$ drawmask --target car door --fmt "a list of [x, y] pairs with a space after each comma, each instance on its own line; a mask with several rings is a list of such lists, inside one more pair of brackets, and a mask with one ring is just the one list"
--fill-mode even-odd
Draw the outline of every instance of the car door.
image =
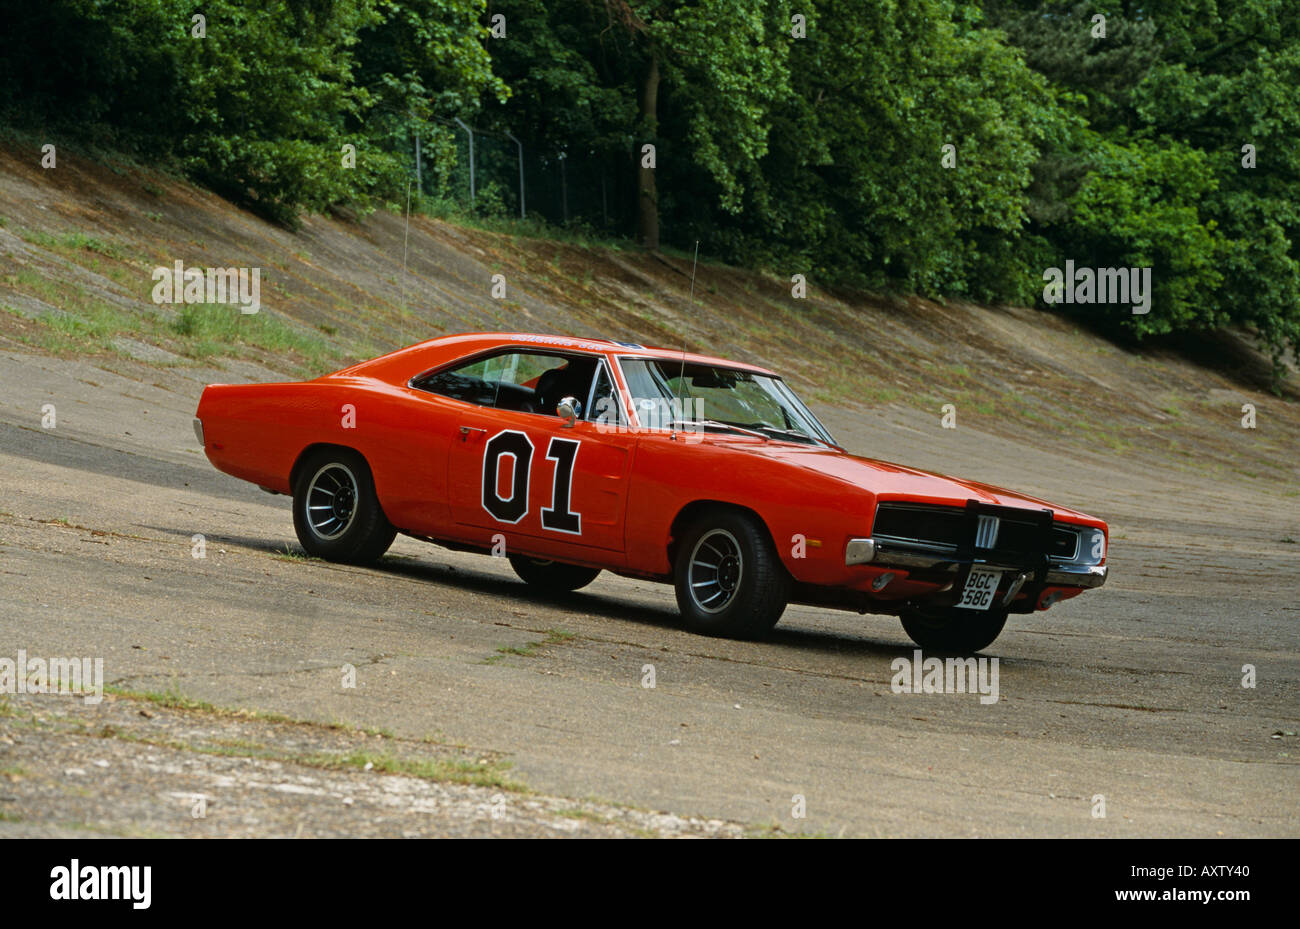
[[[596, 371], [580, 399], [583, 416], [571, 424], [539, 404], [550, 405], [557, 397], [538, 393], [530, 409], [465, 408], [451, 443], [448, 464], [448, 490], [452, 517], [456, 524], [529, 538], [529, 549], [561, 557], [574, 547], [624, 552], [624, 524], [628, 478], [635, 437], [607, 421], [596, 422], [597, 387], [609, 377], [604, 359], [595, 358]], [[523, 354], [535, 356], [512, 361], [514, 386], [533, 390], [543, 377], [533, 373], [540, 364], [565, 362], [563, 356]], [[512, 405], [523, 393], [514, 393], [508, 402]], [[569, 358], [570, 363], [582, 364], [582, 359]]]

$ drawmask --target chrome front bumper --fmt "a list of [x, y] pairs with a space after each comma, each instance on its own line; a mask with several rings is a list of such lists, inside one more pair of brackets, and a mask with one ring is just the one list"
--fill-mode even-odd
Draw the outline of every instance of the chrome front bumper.
[[[935, 571], [957, 575], [968, 562], [953, 559], [949, 554], [903, 550], [893, 543], [883, 549], [871, 538], [855, 538], [849, 540], [845, 552], [845, 566], [867, 564], [889, 568]], [[1100, 587], [1106, 580], [1108, 569], [1105, 565], [1053, 564], [1048, 567], [1043, 581], [1045, 585], [1091, 588]], [[977, 562], [989, 567], [1023, 571], [1024, 565], [1002, 565], [992, 559]]]

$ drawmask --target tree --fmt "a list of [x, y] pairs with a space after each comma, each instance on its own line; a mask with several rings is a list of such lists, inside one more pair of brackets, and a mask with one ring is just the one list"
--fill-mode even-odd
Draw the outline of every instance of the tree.
[[[602, 9], [578, 0], [548, 6], [553, 13], [546, 23], [552, 30], [552, 39], [534, 44], [538, 50], [557, 44], [584, 58], [579, 84], [603, 90], [624, 104], [613, 109], [625, 119], [633, 102], [636, 118], [621, 127], [626, 141], [632, 143], [636, 194], [637, 238], [646, 248], [659, 248], [662, 184], [657, 178], [667, 152], [682, 165], [678, 177], [691, 177], [687, 164], [706, 173], [715, 183], [716, 201], [723, 211], [739, 212], [747, 175], [756, 172], [758, 160], [765, 154], [769, 111], [774, 102], [789, 96], [786, 42], [777, 40], [787, 18], [783, 3], [763, 2], [756, 6], [741, 0], [705, 0], [692, 4], [670, 0], [606, 0]], [[545, 61], [515, 60], [505, 78], [512, 85]], [[640, 153], [644, 144], [656, 145], [655, 168]], [[585, 23], [587, 29], [575, 32], [563, 28], [563, 23]], [[505, 6], [528, 10], [529, 3]]]
[[769, 154], [761, 161], [761, 179], [751, 187], [739, 236], [729, 236], [735, 252], [750, 260], [795, 260], [823, 280], [940, 294], [1004, 295], [1024, 288], [1022, 228], [1036, 143], [1057, 117], [1047, 85], [990, 31], [976, 27], [977, 13], [937, 0], [862, 5], [846, 0], [818, 0], [807, 20], [807, 38], [789, 42], [794, 94], [774, 111]]
[[1088, 3], [990, 3], [991, 17], [1025, 53], [1027, 61], [1050, 80], [1075, 118], [1068, 130], [1045, 140], [1037, 167], [1032, 226], [1059, 254], [1090, 262], [1118, 260], [1155, 264], [1157, 303], [1150, 314], [1110, 318], [1139, 335], [1242, 324], [1253, 328], [1272, 351], [1279, 376], [1284, 348], [1300, 349], [1300, 154], [1292, 143], [1300, 132], [1300, 18], [1289, 0], [1157, 0], [1119, 4], [1106, 15], [1106, 38], [1094, 37]]
[[356, 81], [361, 91], [363, 104], [351, 125], [386, 152], [410, 151], [412, 137], [419, 136], [425, 148], [438, 194], [444, 193], [457, 155], [453, 131], [438, 121], [458, 117], [471, 120], [488, 101], [505, 102], [510, 90], [494, 72], [486, 44], [489, 29], [482, 23], [486, 0], [377, 0], [377, 18], [359, 30], [356, 51]]

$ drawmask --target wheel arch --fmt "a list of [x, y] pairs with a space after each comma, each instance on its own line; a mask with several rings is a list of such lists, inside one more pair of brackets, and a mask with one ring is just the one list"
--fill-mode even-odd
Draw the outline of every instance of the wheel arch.
[[767, 522], [760, 513], [750, 507], [728, 501], [711, 499], [701, 499], [685, 504], [674, 517], [669, 528], [669, 537], [667, 545], [667, 554], [669, 566], [674, 565], [680, 540], [688, 527], [703, 514], [712, 510], [728, 510], [745, 514], [756, 519], [771, 540], [779, 553], [780, 549], [775, 544], [775, 539]]
[[316, 442], [308, 445], [299, 453], [290, 469], [289, 478], [289, 494], [293, 494], [304, 463], [313, 455], [319, 451], [333, 449], [350, 452], [361, 458], [370, 474], [373, 482], [373, 469], [366, 457], [359, 449], [338, 443], [324, 442]]

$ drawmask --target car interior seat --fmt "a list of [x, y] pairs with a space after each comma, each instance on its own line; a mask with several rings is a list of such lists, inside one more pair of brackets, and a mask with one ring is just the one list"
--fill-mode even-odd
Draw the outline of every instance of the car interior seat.
[[563, 366], [546, 371], [539, 378], [535, 389], [534, 412], [556, 415], [556, 407], [561, 399], [567, 396], [573, 396], [585, 405], [595, 363], [585, 364], [575, 360]]

